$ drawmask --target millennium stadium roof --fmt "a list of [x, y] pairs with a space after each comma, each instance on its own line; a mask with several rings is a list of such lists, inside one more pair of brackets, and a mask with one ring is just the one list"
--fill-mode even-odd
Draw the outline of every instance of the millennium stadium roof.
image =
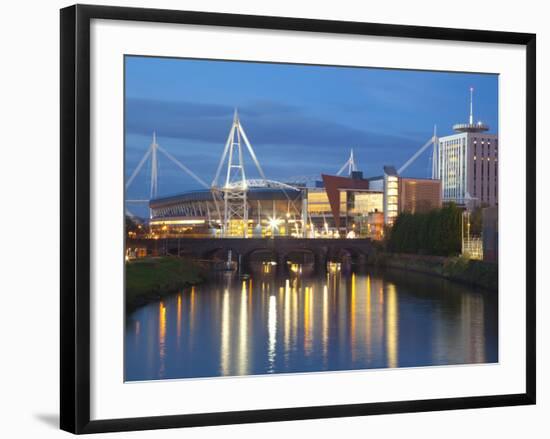
[[[250, 201], [265, 200], [285, 200], [297, 198], [301, 193], [300, 189], [290, 185], [270, 180], [246, 180], [247, 186], [247, 197]], [[152, 208], [157, 208], [186, 202], [209, 201], [214, 201], [212, 191], [206, 190], [195, 190], [169, 196], [152, 199], [148, 205]]]

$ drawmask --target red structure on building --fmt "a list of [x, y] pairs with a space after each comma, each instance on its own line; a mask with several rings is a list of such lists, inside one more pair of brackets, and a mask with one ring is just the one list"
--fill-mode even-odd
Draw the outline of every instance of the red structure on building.
[[322, 177], [326, 192], [328, 197], [336, 228], [340, 228], [340, 192], [348, 190], [352, 191], [355, 190], [369, 190], [369, 181], [362, 178], [362, 172], [354, 171], [351, 177], [334, 176], [322, 174]]

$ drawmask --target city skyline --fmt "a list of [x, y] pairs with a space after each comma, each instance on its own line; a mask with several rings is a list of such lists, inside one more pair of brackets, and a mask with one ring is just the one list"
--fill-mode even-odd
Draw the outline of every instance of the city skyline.
[[[125, 307], [124, 380], [136, 381], [449, 365], [499, 362], [498, 297], [498, 79], [496, 75], [140, 57], [126, 57], [126, 217], [141, 216], [145, 221], [125, 220]], [[322, 183], [297, 187], [298, 176], [314, 177]], [[353, 166], [344, 166], [354, 148]]]
[[[383, 165], [401, 165], [432, 135], [436, 124], [439, 136], [452, 134], [452, 124], [467, 121], [469, 109], [469, 88], [474, 87], [474, 118], [490, 125], [490, 133], [498, 133], [498, 75], [345, 67], [340, 67], [140, 57], [128, 56], [125, 61], [125, 140], [125, 173], [127, 179], [152, 141], [152, 133], [156, 132], [158, 143], [209, 183], [214, 176], [232, 120], [235, 108], [268, 178], [285, 181], [289, 177], [334, 174], [348, 158], [353, 147], [357, 167], [367, 176], [380, 175]], [[159, 161], [160, 172], [159, 197], [200, 188], [195, 181], [167, 161]], [[143, 170], [128, 192], [128, 198], [141, 198], [148, 193], [147, 170]], [[406, 172], [417, 177], [428, 177], [431, 167], [428, 154], [424, 154]]]

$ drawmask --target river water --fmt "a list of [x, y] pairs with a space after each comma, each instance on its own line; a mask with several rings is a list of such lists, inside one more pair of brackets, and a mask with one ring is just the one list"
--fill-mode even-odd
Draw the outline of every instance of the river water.
[[498, 362], [498, 306], [496, 293], [483, 291], [435, 277], [401, 271], [363, 271], [340, 265], [330, 265], [324, 273], [315, 273], [312, 266], [291, 264], [286, 268], [259, 262], [251, 271], [250, 279], [242, 279], [235, 273], [213, 272], [209, 282], [139, 308], [127, 317], [125, 332], [125, 377], [126, 381], [261, 374], [423, 366]]

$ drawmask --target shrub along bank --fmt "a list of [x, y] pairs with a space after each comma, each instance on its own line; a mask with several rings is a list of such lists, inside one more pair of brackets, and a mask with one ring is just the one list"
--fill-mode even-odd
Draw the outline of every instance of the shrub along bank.
[[158, 257], [154, 258], [147, 258], [126, 262], [126, 300], [127, 306], [132, 307], [138, 306], [143, 304], [150, 300], [154, 300], [183, 288], [200, 283], [204, 281], [203, 269], [194, 261], [188, 259], [175, 257]]
[[387, 253], [378, 253], [372, 261], [376, 266], [409, 270], [443, 277], [447, 279], [485, 288], [494, 291], [498, 291], [498, 264], [490, 263], [482, 261], [469, 259], [462, 257], [448, 257]]

